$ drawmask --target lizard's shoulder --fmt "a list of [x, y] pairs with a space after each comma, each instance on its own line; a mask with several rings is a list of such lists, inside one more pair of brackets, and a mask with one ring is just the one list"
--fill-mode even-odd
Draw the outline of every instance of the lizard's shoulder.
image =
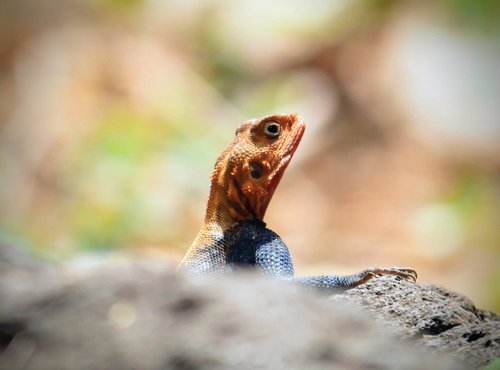
[[228, 253], [228, 262], [236, 264], [255, 264], [256, 251], [260, 248], [265, 245], [280, 244], [284, 244], [279, 235], [267, 228], [265, 223], [261, 221], [247, 221], [243, 222], [239, 222], [224, 232], [224, 239], [231, 247]]

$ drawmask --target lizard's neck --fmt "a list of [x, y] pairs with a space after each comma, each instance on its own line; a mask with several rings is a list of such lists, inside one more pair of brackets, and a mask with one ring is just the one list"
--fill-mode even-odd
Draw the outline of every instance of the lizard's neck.
[[188, 265], [198, 255], [200, 250], [208, 250], [211, 248], [218, 253], [221, 245], [223, 245], [224, 233], [238, 222], [231, 213], [228, 200], [226, 195], [229, 188], [229, 175], [226, 175], [227, 169], [225, 166], [216, 167], [211, 177], [211, 183], [209, 199], [208, 199], [204, 223], [201, 228], [187, 253], [182, 260], [181, 265]]
[[215, 169], [211, 179], [211, 184], [209, 198], [207, 204], [205, 219], [205, 224], [216, 224], [220, 229], [225, 230], [236, 224], [239, 220], [234, 216], [234, 212], [231, 211], [231, 203], [228, 196], [230, 189], [231, 174], [228, 168], [224, 166]]

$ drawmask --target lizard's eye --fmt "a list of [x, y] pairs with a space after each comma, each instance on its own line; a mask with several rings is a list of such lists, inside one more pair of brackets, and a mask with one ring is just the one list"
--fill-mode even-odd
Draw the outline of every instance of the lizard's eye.
[[268, 138], [273, 139], [278, 138], [281, 132], [281, 127], [278, 123], [273, 121], [269, 121], [264, 124], [264, 128], [263, 129], [264, 133]]
[[261, 178], [263, 174], [263, 169], [261, 165], [255, 162], [253, 162], [249, 164], [250, 170], [250, 174], [252, 178], [257, 179]]

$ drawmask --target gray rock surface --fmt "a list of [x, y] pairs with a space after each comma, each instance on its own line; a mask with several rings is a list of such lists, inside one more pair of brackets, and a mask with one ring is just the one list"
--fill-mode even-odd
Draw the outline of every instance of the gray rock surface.
[[465, 363], [472, 368], [480, 368], [500, 356], [500, 316], [492, 312], [477, 309], [471, 300], [464, 296], [434, 285], [421, 286], [404, 281], [399, 281], [386, 277], [381, 277], [372, 282], [330, 298], [330, 302], [355, 303], [364, 307], [377, 317], [379, 321], [390, 327], [401, 337], [416, 339], [419, 344], [439, 352], [454, 353]]
[[[417, 345], [428, 333], [425, 328], [432, 327], [433, 318], [426, 317], [432, 310], [421, 303], [422, 317], [400, 314], [399, 323], [383, 319], [392, 312], [385, 297], [399, 291], [401, 308], [407, 304], [417, 306], [418, 289], [422, 289], [421, 302], [427, 302], [435, 291], [444, 296], [444, 291], [393, 280], [382, 279], [329, 300], [289, 284], [266, 280], [252, 275], [237, 276], [219, 280], [189, 276], [159, 262], [149, 261], [117, 265], [105, 264], [75, 275], [49, 265], [39, 264], [25, 255], [5, 246], [0, 247], [0, 369], [177, 369], [181, 370], [208, 369], [467, 369], [471, 366], [452, 357], [463, 348], [462, 331], [452, 332], [465, 325], [486, 331], [489, 323], [498, 321], [495, 315], [485, 313], [474, 315], [472, 303], [462, 299], [449, 311], [446, 301], [458, 299], [451, 294], [442, 300], [443, 319], [452, 318], [459, 324], [432, 337], [435, 344]], [[365, 295], [364, 303], [378, 295], [377, 308], [368, 304], [375, 315], [351, 302]], [[467, 353], [475, 358], [474, 366], [487, 363], [491, 357], [475, 348]], [[498, 329], [488, 332], [495, 344], [490, 346], [498, 353]], [[448, 346], [451, 353], [436, 355], [434, 347]], [[485, 336], [471, 341], [480, 343]], [[401, 341], [401, 336], [411, 339]]]

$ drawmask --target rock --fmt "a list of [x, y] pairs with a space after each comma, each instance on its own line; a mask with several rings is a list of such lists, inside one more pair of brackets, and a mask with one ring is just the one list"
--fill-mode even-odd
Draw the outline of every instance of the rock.
[[54, 266], [48, 263], [35, 259], [22, 249], [14, 247], [0, 240], [0, 315], [4, 315], [16, 310], [20, 307], [28, 305], [44, 297], [61, 284], [61, 275]]
[[[402, 306], [409, 300], [417, 299], [418, 286], [401, 281], [382, 279], [329, 300], [295, 286], [250, 275], [234, 276], [224, 279], [189, 276], [161, 262], [145, 261], [118, 265], [104, 264], [70, 277], [62, 270], [52, 267], [48, 278], [36, 273], [38, 262], [16, 263], [17, 268], [27, 267], [30, 285], [30, 289], [18, 290], [15, 273], [8, 284], [0, 284], [0, 297], [15, 298], [10, 302], [0, 300], [0, 369], [124, 369], [385, 369], [462, 369], [471, 368], [447, 355], [435, 355], [433, 346], [417, 346], [412, 338], [402, 342], [400, 336], [418, 338], [417, 342], [428, 334], [422, 321], [429, 317], [400, 318], [401, 324], [391, 323], [391, 329], [373, 319], [373, 314], [351, 302], [364, 293], [367, 300], [377, 296], [384, 301], [369, 309], [384, 323], [382, 314], [389, 303], [384, 297], [383, 285], [388, 287], [388, 294], [399, 291]], [[463, 300], [463, 315], [448, 314], [458, 320], [472, 320], [469, 325], [484, 329], [481, 325], [495, 321], [495, 315], [479, 317], [470, 313], [471, 304]], [[442, 332], [450, 337], [433, 335], [437, 345], [449, 346], [451, 353], [457, 353], [461, 339], [453, 335], [453, 330], [465, 324], [460, 322], [452, 329]], [[485, 364], [491, 356], [478, 352], [476, 356]], [[17, 299], [16, 295], [38, 292], [28, 299]], [[9, 269], [8, 264], [2, 263], [1, 269]], [[59, 277], [56, 285], [51, 274]], [[443, 301], [455, 299], [452, 294]], [[428, 310], [422, 305], [422, 314]], [[477, 337], [473, 343], [483, 340]]]
[[362, 286], [348, 291], [343, 294], [330, 298], [330, 302], [349, 302], [358, 304], [364, 307], [377, 317], [379, 321], [390, 327], [401, 337], [416, 339], [419, 344], [439, 352], [454, 353], [471, 368], [480, 368], [500, 356], [500, 316], [494, 313], [477, 309], [471, 301], [466, 297], [434, 285], [422, 286], [388, 277], [381, 277]]

